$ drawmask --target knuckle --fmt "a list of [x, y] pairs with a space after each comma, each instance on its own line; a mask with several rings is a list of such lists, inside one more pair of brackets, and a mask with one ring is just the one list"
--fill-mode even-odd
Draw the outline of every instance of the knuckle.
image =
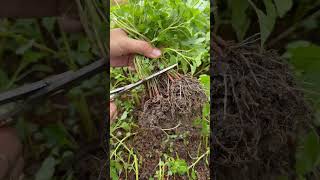
[[140, 44], [139, 44], [141, 51], [145, 52], [146, 51], [150, 51], [151, 48], [148, 42], [144, 41], [140, 41]]

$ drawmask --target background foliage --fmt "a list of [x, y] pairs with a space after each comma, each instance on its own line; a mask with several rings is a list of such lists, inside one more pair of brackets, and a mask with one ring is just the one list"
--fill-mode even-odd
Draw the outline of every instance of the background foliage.
[[[96, 179], [104, 161], [98, 158], [98, 152], [103, 152], [99, 142], [99, 132], [102, 132], [103, 122], [106, 104], [105, 100], [106, 74], [104, 73], [83, 82], [80, 86], [74, 88], [67, 92], [59, 93], [52, 97], [48, 97], [40, 103], [33, 106], [31, 110], [22, 114], [17, 117], [15, 125], [22, 140], [24, 145], [25, 169], [26, 179], [46, 180], [47, 179], [80, 179], [80, 177], [88, 179], [92, 176]], [[43, 18], [39, 19], [0, 19], [0, 92], [17, 87], [27, 83], [35, 82], [51, 75], [55, 75], [70, 70], [75, 70], [98, 59], [98, 53], [85, 33], [66, 33], [62, 31], [57, 22], [57, 18]], [[14, 102], [0, 107], [2, 113], [15, 107]]]

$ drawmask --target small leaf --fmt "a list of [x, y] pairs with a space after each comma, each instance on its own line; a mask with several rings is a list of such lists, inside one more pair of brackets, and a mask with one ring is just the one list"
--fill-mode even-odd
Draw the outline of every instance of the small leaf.
[[131, 129], [129, 123], [125, 122], [123, 122], [122, 124], [121, 122], [120, 128], [122, 128], [126, 131], [130, 131]]
[[172, 173], [176, 174], [175, 173], [182, 175], [184, 174], [188, 171], [188, 167], [186, 161], [181, 159], [177, 159], [177, 160], [170, 162], [170, 171], [171, 169]]
[[57, 160], [51, 156], [50, 156], [45, 159], [37, 173], [36, 172], [35, 180], [51, 180], [53, 177], [55, 171], [55, 167], [57, 163]]
[[292, 8], [293, 4], [293, 0], [274, 0], [277, 10], [279, 17], [282, 17], [280, 18], [284, 17], [285, 14]]
[[253, 8], [254, 8], [258, 16], [260, 26], [261, 40], [261, 46], [262, 48], [271, 33], [272, 32], [275, 25], [277, 15], [275, 6], [274, 5], [272, 2], [272, 0], [264, 0], [264, 2], [266, 9], [267, 14], [264, 14], [264, 12], [256, 7], [254, 3], [250, 0], [248, 0]]
[[120, 118], [120, 120], [125, 120], [127, 117], [128, 113], [129, 112], [125, 111]]
[[246, 13], [246, 11], [249, 6], [248, 0], [236, 0], [232, 1], [229, 1], [231, 6], [232, 18], [231, 16], [232, 25], [237, 35], [238, 40], [241, 41], [242, 41], [249, 27], [250, 21], [250, 17], [249, 19]]

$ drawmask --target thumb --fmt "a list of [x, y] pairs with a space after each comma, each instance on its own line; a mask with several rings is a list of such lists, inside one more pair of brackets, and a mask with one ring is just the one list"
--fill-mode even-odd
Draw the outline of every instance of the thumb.
[[125, 47], [128, 52], [134, 54], [138, 53], [139, 54], [143, 55], [150, 58], [159, 58], [161, 55], [161, 50], [154, 47], [149, 43], [145, 41], [128, 38], [126, 42], [123, 43], [125, 43]]

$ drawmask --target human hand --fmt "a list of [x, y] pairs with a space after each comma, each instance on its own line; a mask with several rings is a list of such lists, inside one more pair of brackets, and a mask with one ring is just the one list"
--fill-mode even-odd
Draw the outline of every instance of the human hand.
[[[138, 54], [143, 55], [150, 58], [159, 58], [161, 55], [161, 51], [158, 49], [153, 47], [152, 45], [145, 41], [132, 39], [127, 36], [126, 32], [119, 28], [110, 31], [110, 65], [114, 67], [119, 67], [128, 66], [132, 68], [130, 69], [134, 69], [133, 61], [134, 55]], [[110, 102], [110, 123], [113, 123], [116, 118], [117, 114], [117, 108], [114, 102]]]
[[110, 31], [110, 65], [114, 67], [120, 67], [127, 66], [134, 67], [133, 64], [133, 59], [135, 54], [138, 54], [143, 55], [150, 58], [159, 58], [161, 55], [161, 51], [158, 49], [153, 47], [152, 45], [145, 41], [132, 39], [127, 36], [126, 32], [119, 28]]
[[0, 180], [11, 179], [18, 180], [22, 178], [23, 174], [23, 165], [24, 163], [22, 153], [22, 144], [21, 144], [17, 135], [14, 129], [7, 127], [0, 127]]

